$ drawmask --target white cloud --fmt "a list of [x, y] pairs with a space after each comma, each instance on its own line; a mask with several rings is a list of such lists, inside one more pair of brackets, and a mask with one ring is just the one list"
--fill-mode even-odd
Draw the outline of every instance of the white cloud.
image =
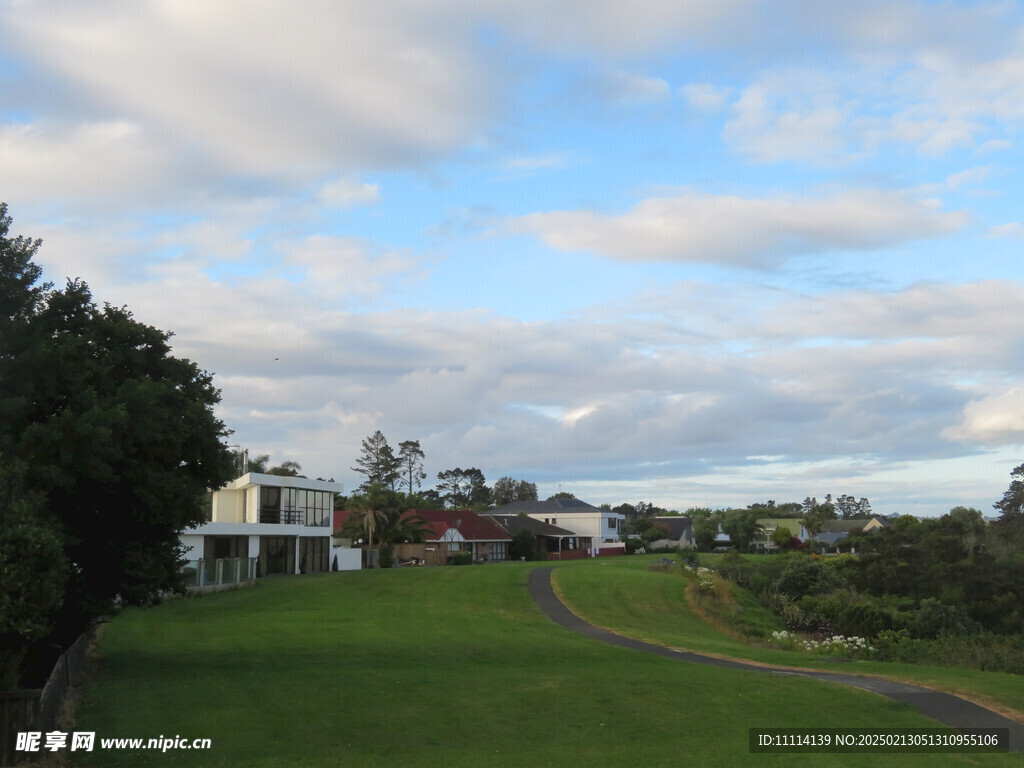
[[292, 176], [414, 162], [452, 150], [472, 135], [485, 108], [483, 62], [469, 63], [464, 45], [458, 45], [420, 8], [400, 13], [372, 4], [342, 4], [321, 0], [306, 4], [302, 13], [267, 0], [244, 3], [211, 2], [198, 5], [155, 1], [137, 3], [129, 14], [114, 0], [101, 1], [86, 6], [43, 4], [23, 6], [8, 15], [11, 45], [77, 87], [110, 113], [143, 125], [165, 145], [200, 154], [205, 162], [243, 174]]
[[319, 192], [318, 198], [324, 205], [343, 209], [377, 202], [379, 198], [379, 185], [357, 182], [345, 177], [340, 177], [324, 185]]
[[691, 106], [702, 112], [716, 112], [724, 108], [731, 93], [731, 89], [716, 86], [711, 84], [704, 83], [696, 84], [685, 85], [679, 90]]
[[620, 71], [615, 71], [607, 74], [600, 82], [598, 89], [604, 97], [613, 102], [620, 104], [651, 104], [667, 102], [671, 97], [671, 89], [668, 83], [662, 79]]
[[1024, 388], [1016, 387], [1007, 391], [972, 401], [965, 406], [960, 424], [943, 431], [942, 436], [949, 440], [968, 443], [977, 442], [989, 445], [1012, 444], [1024, 444]]
[[788, 257], [817, 252], [871, 250], [915, 239], [934, 237], [956, 231], [966, 223], [963, 213], [945, 212], [896, 192], [856, 190], [825, 197], [783, 197], [747, 198], [691, 192], [672, 197], [648, 198], [621, 215], [608, 215], [590, 211], [560, 211], [530, 214], [507, 222], [509, 231], [537, 233], [548, 246], [561, 250], [589, 251], [624, 261], [662, 260], [703, 262], [763, 268], [775, 266]]
[[296, 277], [310, 295], [324, 301], [339, 301], [344, 306], [385, 297], [404, 281], [419, 279], [421, 266], [411, 255], [390, 251], [377, 252], [364, 242], [351, 238], [316, 235], [305, 238], [284, 248], [284, 266], [297, 269], [301, 274]]
[[1010, 222], [1005, 224], [991, 226], [988, 231], [988, 237], [993, 238], [1001, 238], [1024, 239], [1024, 225], [1019, 222]]
[[0, 176], [4, 181], [5, 193], [18, 200], [55, 202], [72, 200], [85, 208], [96, 202], [127, 197], [144, 197], [158, 192], [162, 181], [177, 173], [144, 128], [136, 123], [123, 120], [109, 120], [64, 125], [51, 122], [0, 125]]
[[765, 75], [744, 89], [731, 107], [731, 115], [725, 127], [723, 137], [728, 144], [759, 162], [774, 162], [782, 160], [849, 161], [849, 140], [846, 135], [851, 121], [851, 108], [835, 93], [832, 78], [821, 72], [791, 70], [784, 73]]

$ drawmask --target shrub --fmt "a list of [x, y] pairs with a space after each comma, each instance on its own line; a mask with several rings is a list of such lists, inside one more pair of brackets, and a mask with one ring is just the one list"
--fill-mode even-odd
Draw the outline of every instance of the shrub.
[[513, 535], [509, 553], [512, 560], [517, 560], [524, 559], [530, 561], [538, 559], [538, 545], [536, 537], [532, 532], [526, 529], [522, 529]]
[[805, 595], [830, 592], [840, 585], [840, 580], [832, 567], [826, 562], [814, 557], [808, 557], [798, 554], [793, 554], [786, 557], [785, 566], [778, 579], [778, 589], [799, 598]]
[[642, 554], [646, 553], [645, 543], [643, 539], [635, 538], [627, 538], [624, 542], [625, 554]]
[[948, 605], [936, 599], [930, 598], [921, 601], [918, 610], [911, 615], [910, 631], [915, 637], [924, 638], [935, 638], [942, 634], [954, 636], [980, 633], [982, 629], [981, 625], [971, 619], [960, 606]]
[[471, 552], [467, 551], [460, 551], [447, 557], [446, 564], [458, 566], [462, 565], [471, 565], [473, 562], [473, 557]]

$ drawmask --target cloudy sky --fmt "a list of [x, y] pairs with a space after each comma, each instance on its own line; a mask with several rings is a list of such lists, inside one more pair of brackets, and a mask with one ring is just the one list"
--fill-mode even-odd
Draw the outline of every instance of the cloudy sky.
[[596, 504], [643, 500], [679, 510], [846, 493], [870, 498], [877, 513], [940, 514], [960, 503], [990, 511], [1024, 456], [1024, 178], [1024, 9], [1018, 2], [655, 0], [297, 2], [0, 0], [0, 189], [18, 232], [45, 240], [39, 259], [51, 281], [83, 277], [99, 300], [130, 307], [140, 320], [174, 332], [175, 350], [214, 374], [233, 442], [354, 487], [361, 478], [352, 469], [362, 438], [380, 428], [391, 442], [420, 439], [430, 476], [455, 465], [535, 481], [543, 497], [563, 489]]

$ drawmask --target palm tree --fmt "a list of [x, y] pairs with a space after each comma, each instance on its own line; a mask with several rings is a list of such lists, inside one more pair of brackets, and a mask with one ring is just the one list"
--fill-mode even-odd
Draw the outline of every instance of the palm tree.
[[248, 456], [248, 463], [245, 472], [266, 473], [270, 457], [266, 454], [263, 454], [255, 456]]
[[388, 512], [397, 508], [397, 494], [380, 483], [371, 483], [364, 493], [351, 496], [348, 505], [354, 513], [346, 523], [343, 530], [355, 536], [365, 535], [367, 546], [367, 566], [373, 568], [372, 552], [377, 524], [387, 519]]
[[384, 516], [379, 522], [376, 532], [377, 541], [380, 547], [380, 567], [391, 567], [394, 562], [394, 549], [397, 544], [405, 542], [423, 541], [426, 535], [432, 531], [427, 520], [420, 515], [409, 513], [404, 513], [394, 509], [386, 512]]

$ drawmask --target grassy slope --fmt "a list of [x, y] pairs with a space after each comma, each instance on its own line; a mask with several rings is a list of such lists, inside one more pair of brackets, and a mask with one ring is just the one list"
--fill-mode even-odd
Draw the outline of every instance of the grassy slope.
[[[529, 563], [488, 567], [412, 569], [269, 579], [250, 589], [175, 601], [155, 609], [126, 611], [106, 627], [100, 643], [100, 668], [84, 694], [75, 729], [96, 731], [97, 738], [177, 736], [213, 739], [212, 751], [154, 753], [123, 751], [76, 753], [75, 765], [304, 766], [615, 766], [854, 765], [933, 766], [935, 755], [755, 755], [746, 751], [749, 726], [923, 727], [931, 724], [904, 707], [865, 693], [812, 681], [700, 667], [615, 648], [571, 634], [545, 619], [531, 603], [525, 586]], [[942, 756], [942, 765], [1023, 765], [1020, 756]], [[603, 574], [597, 588], [608, 592], [625, 574], [630, 579], [644, 572], [582, 566], [563, 573]]]
[[[563, 597], [580, 616], [621, 633], [668, 646], [786, 666], [800, 666], [890, 677], [936, 687], [1015, 711], [1024, 717], [1024, 681], [1020, 676], [963, 669], [868, 661], [843, 661], [801, 653], [755, 647], [724, 635], [706, 623], [695, 620], [683, 590], [684, 582], [677, 574], [655, 573], [647, 570], [656, 557], [638, 557], [612, 561], [598, 561], [585, 568], [559, 571], [556, 575], [556, 584]], [[784, 628], [783, 624], [768, 626], [772, 618], [763, 608], [763, 616], [753, 604], [747, 606], [748, 621], [767, 630]], [[613, 580], [602, 569], [615, 568]]]

